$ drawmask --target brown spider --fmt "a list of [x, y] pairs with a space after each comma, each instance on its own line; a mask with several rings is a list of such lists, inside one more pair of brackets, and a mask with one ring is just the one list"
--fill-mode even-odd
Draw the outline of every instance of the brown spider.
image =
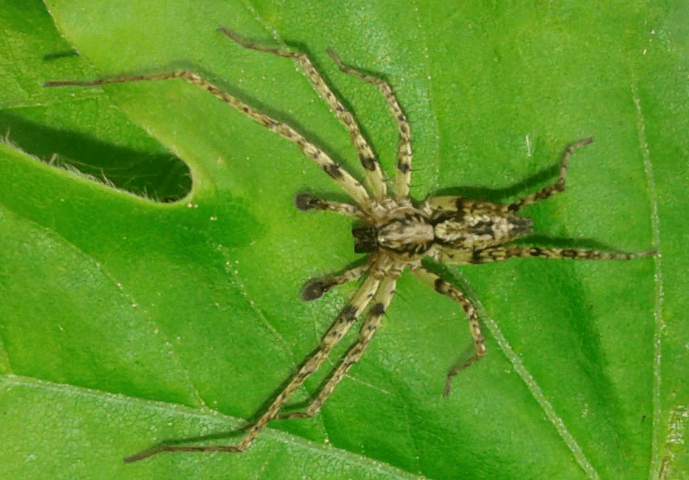
[[[395, 291], [397, 279], [406, 267], [423, 283], [460, 304], [468, 318], [474, 349], [473, 355], [462, 364], [448, 371], [443, 395], [449, 395], [453, 376], [485, 356], [486, 348], [478, 316], [470, 299], [457, 288], [422, 266], [424, 256], [451, 265], [479, 264], [506, 260], [515, 257], [567, 258], [581, 260], [606, 259], [629, 259], [653, 255], [655, 251], [632, 253], [609, 253], [592, 250], [502, 245], [532, 232], [532, 220], [516, 215], [519, 210], [565, 190], [566, 173], [569, 159], [574, 150], [592, 143], [591, 138], [578, 141], [568, 148], [562, 161], [557, 182], [507, 205], [474, 201], [455, 196], [432, 197], [416, 207], [409, 197], [411, 173], [412, 149], [409, 123], [388, 83], [344, 65], [332, 49], [327, 51], [341, 71], [373, 84], [380, 90], [397, 124], [399, 133], [398, 157], [394, 197], [388, 195], [386, 182], [379, 163], [352, 113], [338, 100], [306, 54], [252, 44], [221, 27], [221, 32], [245, 48], [294, 59], [300, 63], [315, 88], [347, 129], [368, 179], [370, 192], [323, 151], [289, 125], [269, 117], [218, 88], [195, 73], [187, 70], [155, 74], [122, 76], [91, 81], [50, 81], [44, 86], [95, 86], [108, 84], [181, 78], [204, 89], [260, 124], [293, 142], [345, 191], [357, 204], [331, 202], [308, 194], [295, 195], [294, 204], [300, 210], [327, 210], [364, 220], [365, 226], [354, 228], [355, 252], [369, 254], [365, 262], [338, 275], [314, 280], [304, 287], [300, 298], [305, 301], [315, 300], [333, 287], [365, 277], [364, 281], [337, 319], [326, 332], [318, 349], [304, 363], [256, 422], [246, 427], [247, 433], [237, 445], [199, 445], [193, 446], [163, 445], [126, 458], [125, 462], [133, 462], [164, 451], [207, 452], [242, 452], [248, 448], [271, 420], [313, 417], [349, 370], [360, 358], [378, 328]], [[304, 411], [279, 414], [285, 403], [310, 375], [317, 370], [366, 308], [369, 307], [358, 338]]]

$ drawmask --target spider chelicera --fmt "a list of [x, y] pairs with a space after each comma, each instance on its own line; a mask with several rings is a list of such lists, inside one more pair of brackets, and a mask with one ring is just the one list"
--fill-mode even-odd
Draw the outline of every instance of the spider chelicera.
[[[471, 300], [460, 290], [422, 265], [424, 256], [449, 265], [479, 264], [506, 260], [516, 257], [566, 258], [575, 260], [618, 259], [626, 260], [653, 255], [655, 251], [632, 253], [610, 253], [584, 249], [513, 246], [504, 244], [532, 232], [532, 220], [517, 215], [521, 209], [565, 190], [568, 161], [575, 150], [592, 143], [591, 137], [570, 145], [561, 163], [558, 180], [553, 184], [507, 205], [476, 201], [456, 196], [436, 196], [416, 206], [409, 197], [412, 157], [410, 125], [387, 81], [361, 72], [343, 64], [332, 50], [328, 52], [340, 70], [376, 86], [382, 94], [397, 124], [399, 139], [394, 197], [388, 194], [386, 180], [376, 157], [353, 115], [334, 94], [306, 54], [256, 45], [221, 27], [219, 31], [245, 48], [296, 60], [305, 71], [314, 87], [347, 129], [365, 172], [370, 189], [366, 188], [322, 150], [289, 125], [260, 112], [188, 70], [142, 75], [130, 75], [86, 81], [50, 81], [45, 87], [70, 86], [91, 86], [153, 80], [181, 79], [205, 89], [216, 97], [277, 134], [292, 141], [353, 199], [355, 204], [332, 202], [305, 193], [294, 196], [295, 206], [301, 210], [326, 210], [360, 219], [365, 225], [353, 229], [355, 252], [369, 255], [365, 261], [339, 275], [313, 280], [302, 289], [301, 298], [305, 301], [315, 300], [333, 287], [365, 277], [364, 281], [324, 336], [319, 346], [253, 424], [247, 425], [244, 437], [236, 445], [163, 445], [126, 458], [129, 463], [166, 451], [205, 452], [242, 452], [248, 448], [271, 420], [313, 417], [349, 370], [361, 357], [379, 326], [394, 293], [397, 279], [406, 267], [423, 283], [460, 304], [468, 319], [474, 353], [462, 364], [449, 370], [443, 394], [448, 396], [453, 377], [485, 356], [486, 349], [479, 319]], [[284, 414], [279, 413], [285, 403], [310, 375], [320, 367], [335, 346], [365, 311], [365, 317], [359, 336], [305, 410]]]

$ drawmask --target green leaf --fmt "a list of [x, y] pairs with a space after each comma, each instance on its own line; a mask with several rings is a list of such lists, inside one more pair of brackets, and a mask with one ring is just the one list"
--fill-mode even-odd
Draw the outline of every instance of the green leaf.
[[[0, 6], [7, 44], [0, 65], [3, 82], [0, 121], [13, 145], [0, 145], [0, 441], [0, 470], [9, 478], [498, 478], [687, 478], [686, 421], [689, 402], [686, 255], [688, 124], [687, 30], [677, 18], [687, 11], [681, 2], [570, 2], [514, 4], [431, 2], [270, 3], [106, 0], [98, 2], [49, 0], [46, 7], [35, 1]], [[413, 195], [418, 201], [433, 193], [460, 193], [495, 201], [515, 199], [553, 181], [562, 152], [572, 141], [592, 135], [597, 142], [572, 157], [566, 192], [529, 209], [542, 243], [638, 251], [656, 246], [663, 256], [626, 262], [515, 261], [443, 271], [481, 306], [489, 356], [456, 378], [450, 398], [441, 398], [445, 374], [471, 340], [461, 307], [403, 275], [382, 327], [368, 350], [314, 419], [274, 422], [244, 454], [163, 454], [126, 466], [121, 459], [164, 440], [210, 435], [223, 444], [237, 441], [231, 431], [256, 415], [309, 353], [357, 286], [347, 285], [308, 305], [297, 300], [303, 282], [354, 262], [349, 219], [323, 213], [306, 214], [293, 208], [292, 196], [305, 191], [345, 199], [338, 187], [292, 144], [182, 80], [92, 88], [42, 89], [42, 82], [189, 68], [255, 107], [293, 125], [324, 148], [359, 179], [363, 175], [346, 132], [292, 61], [242, 49], [215, 30], [221, 25], [264, 45], [285, 45], [308, 52], [340, 96], [355, 113], [389, 174], [395, 169], [396, 131], [381, 95], [372, 86], [339, 72], [324, 52], [330, 45], [347, 63], [387, 76], [411, 121], [415, 149]], [[295, 403], [306, 401], [356, 334], [354, 330], [320, 372], [297, 393]]]

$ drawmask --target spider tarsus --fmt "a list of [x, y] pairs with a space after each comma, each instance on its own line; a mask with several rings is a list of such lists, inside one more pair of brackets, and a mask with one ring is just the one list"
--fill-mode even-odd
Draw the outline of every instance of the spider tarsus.
[[310, 282], [303, 288], [300, 295], [300, 299], [303, 301], [311, 301], [315, 300], [319, 298], [326, 292], [332, 288], [335, 284], [322, 279], [318, 279]]
[[307, 193], [302, 193], [294, 196], [293, 201], [295, 207], [300, 210], [305, 211], [313, 209], [318, 207], [322, 202], [319, 198]]

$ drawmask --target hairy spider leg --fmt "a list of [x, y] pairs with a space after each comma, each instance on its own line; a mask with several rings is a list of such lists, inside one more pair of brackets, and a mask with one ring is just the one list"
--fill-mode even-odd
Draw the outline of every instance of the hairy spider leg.
[[292, 201], [297, 209], [304, 211], [312, 210], [312, 209], [332, 212], [347, 216], [354, 216], [362, 219], [366, 219], [366, 215], [353, 205], [346, 203], [328, 201], [307, 193], [296, 194]]
[[507, 207], [509, 211], [514, 212], [564, 191], [566, 184], [566, 177], [569, 160], [574, 151], [579, 148], [589, 145], [593, 142], [593, 138], [587, 138], [578, 141], [568, 147], [561, 163], [558, 180], [554, 184], [544, 188], [536, 193], [528, 195], [508, 205]]
[[398, 160], [396, 172], [396, 196], [398, 200], [408, 198], [409, 194], [412, 170], [413, 149], [411, 139], [411, 132], [410, 125], [389, 83], [381, 78], [366, 74], [352, 67], [345, 65], [340, 59], [333, 49], [328, 48], [328, 52], [340, 70], [345, 73], [356, 77], [362, 80], [375, 85], [383, 95], [392, 115], [397, 123], [399, 135], [398, 152]]
[[444, 250], [439, 253], [438, 261], [447, 264], [463, 265], [472, 264], [481, 264], [508, 260], [514, 258], [535, 257], [561, 259], [586, 260], [628, 260], [657, 254], [657, 250], [653, 250], [631, 253], [612, 253], [586, 249], [551, 248], [547, 247], [512, 246], [503, 247], [497, 246], [471, 252]]
[[[385, 276], [381, 281], [379, 288], [372, 300], [372, 304], [368, 311], [366, 319], [361, 328], [358, 340], [353, 344], [342, 358], [339, 364], [316, 396], [304, 411], [294, 412], [278, 415], [276, 419], [310, 418], [314, 416], [320, 411], [321, 407], [353, 365], [359, 361], [370, 341], [381, 324], [382, 319], [394, 295], [397, 277]], [[376, 276], [376, 272], [372, 272], [370, 276]]]
[[316, 92], [326, 101], [328, 105], [335, 113], [340, 122], [346, 127], [367, 176], [375, 198], [380, 200], [386, 196], [386, 185], [382, 170], [369, 143], [364, 137], [357, 121], [353, 115], [334, 94], [331, 89], [305, 53], [292, 51], [285, 49], [271, 48], [248, 42], [236, 34], [220, 26], [219, 31], [246, 49], [273, 54], [281, 57], [293, 59], [299, 62], [309, 78]]
[[[526, 196], [510, 204], [505, 205], [489, 204], [491, 211], [495, 211], [499, 209], [501, 214], [505, 215], [509, 215], [525, 207], [533, 204], [550, 197], [565, 190], [566, 180], [566, 176], [569, 160], [575, 150], [590, 144], [594, 141], [591, 137], [576, 142], [568, 147], [561, 163], [558, 180], [554, 184], [544, 188], [538, 192]], [[425, 201], [421, 208], [425, 212], [430, 215], [440, 212], [450, 212], [463, 210], [470, 211], [480, 208], [482, 204], [487, 203], [470, 200], [459, 196], [443, 195], [430, 198]]]
[[369, 205], [370, 201], [368, 193], [364, 187], [353, 176], [343, 169], [327, 154], [317, 146], [308, 140], [291, 126], [262, 113], [224, 91], [194, 72], [187, 70], [153, 74], [129, 75], [97, 79], [92, 81], [50, 81], [45, 83], [43, 87], [80, 86], [99, 86], [112, 84], [177, 79], [182, 79], [205, 90], [253, 120], [281, 136], [297, 144], [302, 152], [317, 163], [321, 169], [333, 179], [359, 205], [363, 207]]
[[165, 445], [125, 458], [125, 462], [129, 463], [143, 459], [162, 452], [242, 452], [249, 448], [260, 433], [270, 421], [274, 420], [285, 403], [312, 373], [316, 371], [327, 358], [332, 350], [348, 331], [361, 313], [369, 303], [379, 287], [381, 280], [378, 276], [369, 275], [357, 291], [336, 321], [331, 326], [325, 334], [321, 343], [314, 353], [304, 362], [298, 371], [277, 396], [256, 422], [252, 424], [240, 442], [234, 445], [192, 445], [188, 446], [172, 445]]
[[452, 367], [448, 372], [444, 389], [443, 396], [449, 396], [451, 389], [452, 380], [460, 372], [483, 358], [486, 354], [485, 338], [484, 338], [480, 324], [478, 315], [474, 306], [470, 299], [459, 289], [436, 274], [420, 266], [412, 269], [413, 273], [420, 282], [432, 288], [437, 292], [450, 298], [460, 304], [469, 322], [469, 329], [472, 337], [472, 341], [474, 348], [474, 353], [470, 358], [460, 365], [456, 367]]

